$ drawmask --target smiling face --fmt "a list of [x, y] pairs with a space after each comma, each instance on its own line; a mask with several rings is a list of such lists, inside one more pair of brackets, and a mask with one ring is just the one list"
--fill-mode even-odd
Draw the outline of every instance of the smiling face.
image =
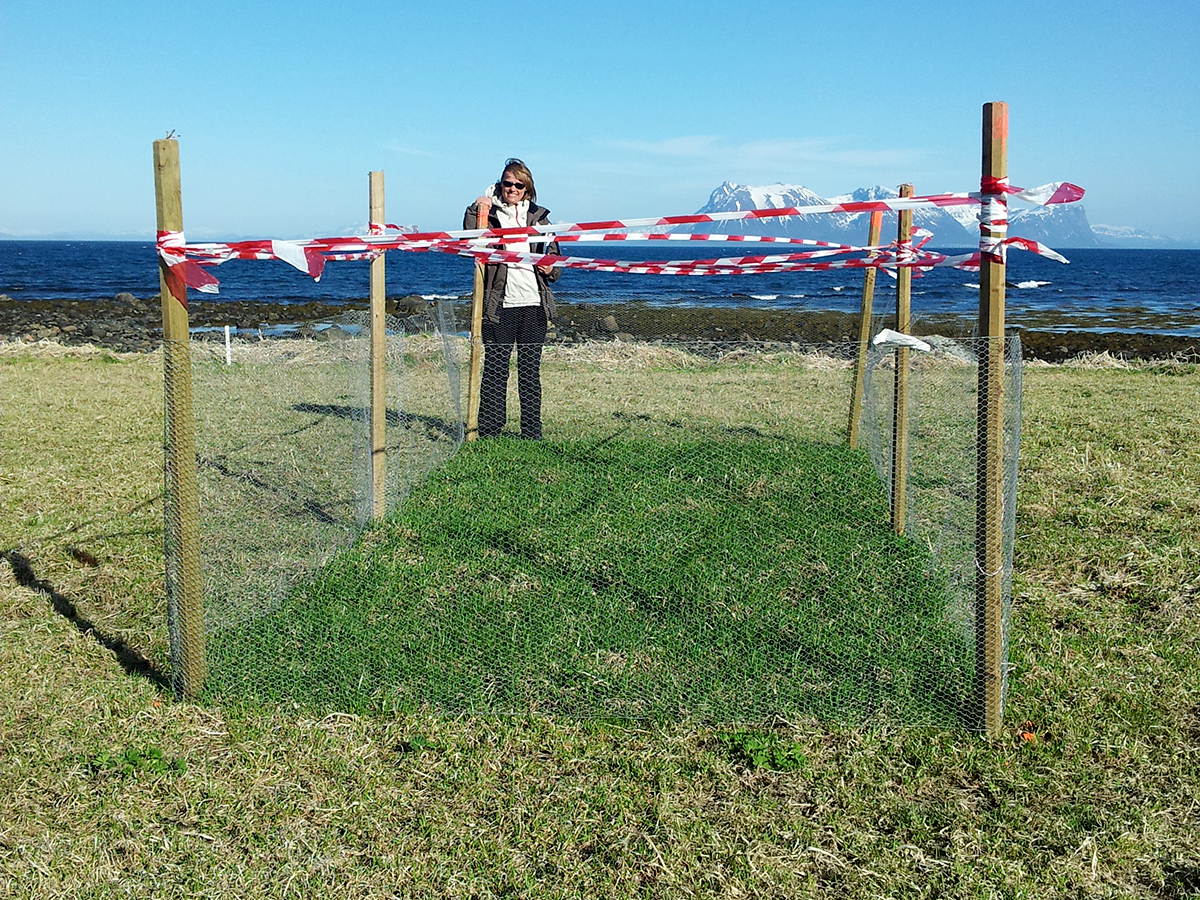
[[505, 204], [514, 205], [522, 201], [534, 201], [536, 197], [536, 189], [534, 188], [532, 175], [524, 163], [516, 159], [509, 159], [506, 163], [499, 185], [500, 197]]
[[515, 205], [526, 198], [527, 186], [519, 174], [507, 168], [502, 177], [501, 183], [502, 195], [504, 202], [509, 205]]

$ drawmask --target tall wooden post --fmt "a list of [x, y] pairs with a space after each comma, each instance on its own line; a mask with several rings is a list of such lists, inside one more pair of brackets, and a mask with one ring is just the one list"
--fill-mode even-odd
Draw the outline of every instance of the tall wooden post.
[[[371, 385], [370, 442], [372, 519], [380, 520], [386, 515], [386, 290], [385, 257], [381, 252], [370, 264], [370, 365]], [[383, 226], [385, 222], [384, 171], [371, 171], [369, 175], [369, 220], [372, 225]]]
[[[168, 282], [166, 262], [160, 258], [160, 295], [163, 321], [165, 430], [164, 435], [165, 489], [164, 516], [165, 569], [173, 687], [177, 697], [195, 698], [200, 693], [206, 674], [204, 617], [200, 559], [198, 478], [197, 474], [188, 315], [185, 288], [182, 298], [173, 295]], [[183, 234], [179, 152], [177, 140], [165, 139], [153, 143], [157, 232]]]
[[[910, 348], [900, 347], [895, 350], [893, 425], [891, 484], [892, 491], [891, 502], [892, 524], [895, 534], [905, 533], [908, 448], [907, 398], [908, 390]], [[897, 286], [896, 331], [907, 335], [910, 327], [911, 267], [899, 266], [897, 274]], [[898, 242], [902, 260], [905, 259], [905, 248], [911, 244], [912, 224], [912, 210], [900, 210], [898, 214]], [[913, 185], [907, 184], [900, 186], [900, 197], [913, 197]]]
[[[480, 404], [483, 348], [482, 335], [484, 279], [484, 265], [477, 261], [474, 268], [474, 284], [470, 344], [470, 355], [466, 439], [469, 443], [479, 439], [478, 418]], [[488, 228], [489, 207], [481, 197], [478, 203], [476, 228]]]
[[[877, 271], [873, 266], [865, 270], [860, 313], [859, 334], [848, 426], [848, 446], [852, 449], [858, 449], [860, 424], [864, 390], [864, 378], [866, 361], [870, 338], [873, 300]], [[872, 247], [878, 245], [881, 233], [883, 211], [874, 211], [870, 215], [867, 244]]]
[[996, 736], [1002, 727], [1003, 699], [1003, 498], [1005, 270], [1004, 249], [994, 244], [1006, 236], [1006, 197], [992, 186], [1007, 175], [1008, 108], [1005, 102], [993, 102], [983, 106], [980, 303], [978, 331], [982, 346], [979, 355], [977, 406], [976, 570], [976, 647], [979, 726], [989, 735]]

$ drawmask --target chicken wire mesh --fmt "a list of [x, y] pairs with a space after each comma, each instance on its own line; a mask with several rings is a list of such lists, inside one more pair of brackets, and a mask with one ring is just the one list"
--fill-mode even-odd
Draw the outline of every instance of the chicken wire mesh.
[[[369, 508], [366, 449], [369, 367], [365, 322], [339, 322], [337, 340], [267, 339], [239, 348], [230, 367], [219, 353], [197, 352], [194, 364], [209, 695], [364, 712], [411, 710], [751, 722], [809, 717], [855, 724], [972, 725], [976, 716], [974, 496], [977, 348], [969, 341], [945, 342], [910, 365], [907, 513], [903, 535], [890, 522], [890, 355], [875, 353], [867, 367], [863, 449], [846, 447], [846, 420], [858, 343], [826, 343], [818, 348], [770, 341], [549, 341], [542, 354], [542, 441], [520, 440], [515, 368], [509, 380], [507, 433], [461, 447], [468, 341], [445, 307], [423, 327], [392, 321], [388, 337], [387, 519], [362, 526]], [[1008, 406], [1019, 410], [1019, 351], [1009, 353]], [[1009, 419], [1009, 450], [1015, 451], [1016, 418]]]
[[200, 561], [197, 469], [187, 462], [195, 456], [195, 423], [192, 415], [193, 399], [190, 352], [187, 341], [164, 341], [164, 365], [164, 540], [165, 584], [173, 690], [177, 696], [196, 696], [202, 687], [206, 676], [205, 624], [203, 617], [203, 584]]
[[[980, 521], [998, 520], [1001, 567], [1000, 647], [1001, 707], [1006, 693], [1022, 386], [1022, 359], [1019, 335], [1001, 339], [925, 337], [929, 350], [908, 353], [907, 433], [902, 444], [906, 504], [903, 525], [907, 537], [928, 547], [932, 565], [946, 579], [946, 615], [966, 641], [975, 641], [982, 627], [979, 595], [981, 575], [976, 553]], [[872, 347], [866, 362], [863, 434], [877, 472], [889, 497], [893, 495], [896, 461], [897, 350]], [[978, 508], [979, 421], [988, 411], [979, 401], [979, 366], [994, 352], [1001, 362], [1002, 450], [1000, 488], [995, 498], [1000, 509], [983, 511]]]
[[[367, 314], [351, 311], [335, 320], [310, 326], [311, 337], [299, 337], [290, 328], [235, 341], [227, 364], [224, 346], [210, 341], [190, 341], [190, 369], [194, 411], [199, 547], [198, 565], [189, 564], [172, 544], [174, 508], [168, 471], [168, 573], [182, 565], [199, 570], [187, 574], [202, 583], [204, 629], [211, 685], [236, 667], [227, 657], [242, 652], [228, 637], [242, 625], [270, 614], [307, 580], [354, 542], [372, 511], [373, 487], [370, 476], [370, 344]], [[463, 437], [456, 350], [448, 325], [449, 306], [432, 306], [424, 321], [387, 319], [385, 443], [388, 462], [383, 488], [387, 510], [395, 510], [401, 498], [435, 466], [452, 455]], [[168, 348], [167, 359], [186, 359], [187, 348]], [[177, 401], [169, 392], [181, 381], [168, 373], [168, 406]], [[167, 459], [172, 458], [173, 431], [167, 430]], [[173, 649], [182, 628], [172, 627]]]

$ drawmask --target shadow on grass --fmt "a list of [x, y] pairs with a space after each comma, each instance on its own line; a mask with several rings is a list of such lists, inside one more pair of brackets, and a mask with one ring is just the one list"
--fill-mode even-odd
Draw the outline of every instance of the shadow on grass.
[[[683, 430], [687, 427], [683, 422], [671, 419], [659, 419], [648, 414], [632, 414], [621, 412], [613, 412], [612, 417], [617, 420], [643, 424], [657, 424], [667, 428]], [[753, 437], [778, 441], [787, 441], [783, 435], [769, 434], [754, 426], [744, 425], [742, 426], [720, 426], [716, 431], [727, 436]]]
[[1164, 890], [1162, 896], [1168, 900], [1183, 900], [1200, 896], [1200, 864], [1172, 863], [1164, 866]]
[[[288, 467], [280, 467], [280, 472], [287, 472], [283, 477], [272, 471], [275, 464], [270, 461], [254, 460], [251, 467], [230, 465], [225, 454], [219, 457], [197, 456], [198, 466], [252, 488], [290, 501], [288, 515], [298, 518], [309, 518], [325, 525], [344, 524], [337, 514], [347, 511], [352, 519], [355, 514], [354, 503], [350, 501], [334, 504], [322, 503], [314, 496], [307, 496], [303, 485], [298, 485]], [[423, 427], [427, 435], [434, 439], [453, 439], [457, 437], [459, 425], [436, 417], [424, 416], [393, 410], [386, 410], [386, 415], [389, 426]], [[349, 420], [366, 421], [370, 411], [365, 408], [343, 405], [302, 402], [291, 407], [297, 412], [323, 417], [330, 416]], [[312, 427], [311, 423], [286, 434], [293, 435]]]
[[[387, 409], [385, 413], [386, 425], [394, 427], [412, 428], [416, 425], [422, 425], [429, 434], [455, 440], [461, 424], [438, 417], [409, 413], [401, 410]], [[295, 404], [292, 408], [299, 412], [365, 422], [369, 420], [370, 410], [364, 407], [332, 404], [322, 404], [303, 402]]]
[[[233, 469], [220, 460], [201, 457], [197, 457], [198, 465], [216, 472], [223, 476], [243, 483], [258, 490], [287, 497], [295, 503], [293, 507], [299, 517], [310, 517], [323, 524], [336, 525], [341, 523], [327, 508], [312, 497], [302, 497], [292, 484], [285, 480], [275, 483], [267, 480], [261, 475], [251, 471]], [[352, 503], [347, 502], [338, 505], [345, 507], [353, 507]]]
[[[0, 557], [8, 562], [18, 583], [23, 587], [40, 593], [49, 598], [54, 610], [73, 624], [81, 634], [89, 635], [107, 650], [111, 651], [126, 673], [147, 679], [161, 692], [170, 692], [170, 679], [142, 654], [119, 637], [111, 636], [99, 631], [91, 621], [80, 614], [73, 600], [55, 589], [50, 583], [37, 577], [28, 558], [15, 550], [0, 551]], [[77, 551], [71, 555], [88, 564], [86, 552]]]

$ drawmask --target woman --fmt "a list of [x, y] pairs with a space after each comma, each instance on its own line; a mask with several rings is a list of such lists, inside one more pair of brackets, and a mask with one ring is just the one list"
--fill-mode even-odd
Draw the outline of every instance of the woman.
[[[516, 345], [521, 438], [538, 440], [542, 438], [540, 360], [548, 325], [557, 313], [549, 283], [557, 280], [562, 269], [524, 264], [490, 264], [485, 266], [482, 335], [484, 355], [479, 414], [479, 436], [497, 436], [505, 427], [507, 384], [512, 348]], [[464, 212], [464, 229], [477, 229], [480, 210], [485, 209], [488, 228], [507, 228], [549, 224], [549, 210], [536, 204], [536, 191], [530, 170], [519, 158], [507, 159], [501, 178]], [[558, 253], [558, 245], [526, 242], [505, 244], [511, 250], [528, 253]]]

